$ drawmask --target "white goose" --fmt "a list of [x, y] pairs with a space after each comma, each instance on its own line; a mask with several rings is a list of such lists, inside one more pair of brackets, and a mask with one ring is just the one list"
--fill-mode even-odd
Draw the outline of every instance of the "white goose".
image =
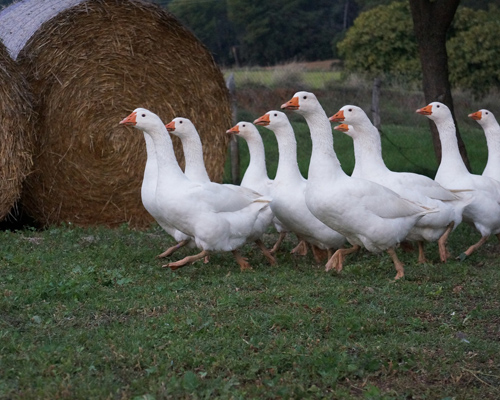
[[334, 122], [346, 122], [334, 128], [352, 137], [354, 143], [355, 161], [355, 167], [351, 176], [366, 179], [387, 187], [403, 197], [426, 207], [438, 210], [439, 211], [422, 217], [410, 231], [407, 239], [417, 241], [419, 250], [418, 263], [426, 262], [423, 246], [425, 241], [430, 242], [438, 241], [440, 258], [443, 263], [447, 261], [448, 253], [446, 246], [446, 241], [451, 231], [459, 225], [462, 220], [463, 209], [468, 203], [459, 196], [444, 188], [440, 184], [428, 177], [413, 173], [392, 171], [386, 166], [382, 157], [381, 139], [377, 128], [373, 125], [364, 111], [356, 106], [348, 105], [341, 108], [330, 120]]
[[144, 134], [146, 145], [147, 157], [141, 189], [141, 197], [143, 205], [148, 212], [166, 232], [176, 240], [177, 244], [169, 248], [164, 252], [157, 256], [159, 258], [167, 257], [182, 247], [188, 245], [193, 248], [194, 244], [189, 236], [179, 231], [169, 224], [167, 220], [163, 216], [156, 204], [156, 190], [158, 178], [158, 168], [154, 143], [151, 137], [145, 133]]
[[[268, 176], [266, 165], [264, 144], [261, 136], [257, 128], [251, 122], [241, 121], [227, 131], [227, 133], [239, 136], [245, 140], [248, 146], [250, 159], [249, 164], [242, 179], [240, 186], [249, 188], [267, 197], [271, 198], [271, 190], [273, 182]], [[286, 235], [287, 230], [278, 219], [274, 216], [273, 223], [279, 234], [278, 240], [270, 251], [271, 253], [275, 253], [279, 248]], [[304, 250], [303, 244], [299, 249]], [[307, 252], [307, 247], [304, 248]]]
[[158, 163], [158, 180], [156, 194], [156, 203], [159, 210], [169, 225], [193, 238], [198, 248], [202, 250], [199, 254], [186, 257], [179, 261], [164, 266], [176, 269], [209, 255], [210, 251], [231, 251], [242, 270], [251, 268], [249, 264], [240, 254], [238, 249], [246, 243], [260, 238], [270, 222], [269, 202], [256, 194], [252, 196], [245, 195], [223, 185], [210, 182], [200, 183], [190, 181], [180, 168], [176, 160], [171, 139], [165, 126], [157, 115], [143, 108], [138, 108], [120, 122], [124, 125], [133, 126], [147, 134], [153, 139]]
[[483, 129], [486, 138], [488, 151], [488, 156], [487, 163], [483, 171], [482, 175], [492, 178], [500, 182], [500, 127], [493, 113], [485, 109], [482, 109], [474, 113], [467, 115], [472, 119], [476, 120]]
[[416, 111], [434, 121], [439, 132], [442, 150], [442, 159], [434, 179], [444, 187], [450, 189], [468, 189], [472, 198], [472, 202], [464, 208], [463, 219], [474, 226], [480, 233], [482, 237], [477, 243], [469, 247], [459, 258], [463, 259], [471, 254], [486, 242], [490, 234], [496, 234], [500, 241], [500, 182], [485, 176], [471, 174], [467, 169], [460, 154], [456, 136], [456, 130], [452, 115], [449, 109], [445, 104], [438, 102], [434, 102]]
[[304, 193], [307, 182], [300, 173], [297, 161], [297, 144], [293, 129], [286, 115], [280, 111], [270, 111], [253, 122], [257, 125], [263, 126], [274, 132], [278, 143], [279, 155], [278, 167], [271, 192], [271, 208], [280, 221], [300, 238], [311, 244], [317, 262], [322, 258], [315, 247], [329, 252], [329, 259], [331, 250], [341, 248], [345, 242], [346, 238], [328, 226], [314, 216], [307, 207]]
[[349, 249], [338, 249], [327, 264], [327, 269], [336, 268], [340, 272], [345, 255], [356, 251], [362, 246], [371, 252], [387, 251], [391, 257], [397, 272], [395, 279], [403, 278], [404, 268], [395, 251], [395, 247], [404, 240], [416, 222], [430, 211], [401, 197], [390, 189], [367, 180], [349, 177], [342, 169], [333, 147], [333, 137], [330, 121], [314, 94], [302, 91], [295, 94], [291, 100], [281, 106], [282, 108], [296, 111], [304, 116], [310, 129], [313, 146], [305, 195], [307, 206], [316, 217], [333, 229], [344, 235], [354, 247]]
[[[202, 144], [199, 134], [191, 120], [182, 117], [178, 117], [169, 122], [166, 126], [168, 132], [180, 138], [182, 144], [185, 160], [185, 168], [184, 172], [186, 177], [193, 182], [206, 183], [211, 182], [204, 163]], [[249, 188], [228, 184], [222, 185], [250, 198], [254, 198], [256, 196], [260, 197], [265, 194]], [[260, 237], [255, 240], [256, 244], [260, 249], [271, 265], [276, 265], [276, 260], [265, 246]], [[267, 209], [270, 223], [273, 216], [271, 209]]]

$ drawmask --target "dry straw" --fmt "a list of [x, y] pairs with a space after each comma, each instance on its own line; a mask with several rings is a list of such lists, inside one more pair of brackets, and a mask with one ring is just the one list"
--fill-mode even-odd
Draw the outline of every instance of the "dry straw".
[[23, 183], [32, 166], [32, 149], [34, 141], [33, 132], [33, 112], [27, 83], [19, 71], [18, 66], [10, 57], [4, 45], [0, 41], [0, 221], [4, 219], [12, 210], [20, 196]]
[[[115, 226], [127, 222], [136, 227], [149, 226], [152, 220], [143, 207], [139, 196], [146, 156], [144, 138], [138, 130], [119, 126], [118, 122], [137, 107], [145, 107], [156, 113], [166, 122], [177, 116], [189, 117], [198, 128], [202, 139], [208, 172], [213, 180], [220, 180], [223, 172], [228, 138], [225, 132], [231, 124], [231, 115], [228, 95], [222, 75], [206, 48], [170, 14], [153, 3], [135, 0], [88, 0], [69, 9], [61, 0], [61, 12], [40, 27], [19, 53], [18, 60], [32, 86], [35, 97], [35, 108], [39, 116], [36, 125], [38, 138], [34, 156], [35, 170], [27, 179], [22, 201], [27, 212], [44, 225], [69, 222], [82, 226], [101, 224]], [[22, 2], [36, 8], [48, 3], [43, 0]], [[183, 165], [180, 142], [175, 141], [176, 152]]]

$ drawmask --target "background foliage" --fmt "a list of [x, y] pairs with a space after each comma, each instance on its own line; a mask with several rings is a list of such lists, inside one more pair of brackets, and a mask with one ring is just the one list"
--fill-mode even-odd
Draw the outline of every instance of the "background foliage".
[[500, 49], [500, 9], [496, 6], [490, 6], [488, 10], [474, 10], [467, 8], [460, 8], [455, 17], [452, 27], [452, 34], [447, 44], [447, 48], [449, 57], [450, 79], [455, 86], [469, 89], [479, 95], [489, 91], [491, 87], [500, 86], [500, 60], [498, 56]]
[[[417, 46], [412, 24], [412, 20], [408, 2], [394, 2], [388, 5], [381, 5], [360, 14], [344, 38], [338, 45], [339, 52], [344, 61], [345, 68], [349, 71], [389, 77], [397, 77], [407, 82], [421, 81], [421, 73]], [[500, 12], [497, 6], [490, 4], [488, 10], [459, 7], [448, 35], [447, 48], [449, 60], [450, 80], [454, 87], [470, 90], [477, 95], [484, 95], [494, 86], [498, 86], [500, 82], [500, 62], [496, 54], [500, 53]]]
[[[343, 0], [339, 1], [319, 0], [275, 0], [271, 2], [264, 0], [151, 0], [174, 13], [205, 44], [221, 67], [240, 66], [267, 66], [288, 63], [292, 61], [312, 61], [342, 58], [348, 71], [395, 78], [407, 83], [420, 81], [421, 75], [408, 1], [374, 0]], [[500, 59], [496, 56], [500, 51], [500, 0], [462, 0], [449, 34], [448, 47], [450, 79], [454, 87], [471, 90], [477, 95], [485, 94], [493, 86], [498, 87], [500, 83]], [[0, 7], [10, 4], [14, 0], [0, 0]]]

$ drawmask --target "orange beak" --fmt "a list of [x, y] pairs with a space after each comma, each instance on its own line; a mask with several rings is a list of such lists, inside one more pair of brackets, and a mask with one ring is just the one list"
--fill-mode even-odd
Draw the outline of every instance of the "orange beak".
[[481, 111], [477, 111], [477, 112], [469, 114], [468, 117], [469, 117], [477, 121], [477, 120], [481, 120], [482, 116], [482, 112]]
[[340, 111], [328, 119], [332, 122], [343, 122], [345, 119], [343, 110]]
[[270, 115], [266, 114], [257, 119], [252, 123], [256, 124], [254, 125], [267, 126], [270, 124], [269, 116]]
[[341, 124], [339, 125], [334, 127], [334, 129], [339, 131], [344, 132], [344, 133], [349, 131], [349, 128], [347, 124]]
[[164, 126], [166, 127], [166, 128], [168, 132], [169, 132], [175, 131], [175, 123], [176, 122], [172, 121]]
[[424, 107], [416, 110], [416, 112], [422, 115], [432, 115], [432, 106], [430, 105], [428, 105]]
[[239, 134], [239, 127], [240, 126], [236, 125], [234, 126], [228, 130], [227, 129], [226, 133], [233, 134]]
[[299, 108], [299, 101], [298, 97], [293, 97], [292, 99], [285, 103], [281, 105], [281, 109], [292, 110], [298, 110]]
[[136, 120], [137, 114], [135, 111], [121, 121], [120, 121], [119, 125], [120, 124], [128, 126], [135, 126], [137, 122]]

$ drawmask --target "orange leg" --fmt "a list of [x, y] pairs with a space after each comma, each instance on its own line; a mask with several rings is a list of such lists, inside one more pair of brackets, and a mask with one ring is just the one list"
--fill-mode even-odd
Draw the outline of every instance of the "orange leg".
[[395, 251], [393, 248], [391, 248], [387, 250], [388, 253], [391, 257], [393, 261], [395, 267], [397, 271], [397, 273], [395, 277], [395, 280], [397, 280], [403, 277], [404, 277], [404, 272], [403, 263], [399, 260]]
[[262, 241], [263, 240], [256, 240], [255, 242], [269, 262], [271, 266], [272, 265], [276, 265], [276, 260], [269, 250], [266, 247]]
[[320, 248], [314, 245], [311, 245], [311, 247], [314, 259], [315, 259], [316, 263], [320, 263], [326, 258], [328, 254], [327, 250], [320, 249]]
[[242, 257], [238, 250], [233, 250], [232, 252], [235, 257], [236, 260], [240, 267], [240, 270], [243, 271], [248, 270], [252, 270], [252, 268], [250, 264], [248, 262], [246, 258]]
[[164, 268], [170, 268], [171, 270], [175, 270], [200, 259], [203, 258], [207, 257], [209, 254], [209, 252], [205, 250], [195, 255], [186, 257], [181, 260], [167, 264], [162, 266]]
[[329, 260], [325, 266], [325, 270], [328, 271], [334, 268], [337, 272], [341, 272], [343, 266], [343, 262], [346, 256], [360, 250], [360, 245], [355, 245], [350, 248], [346, 248], [338, 249]]
[[439, 252], [441, 261], [445, 263], [447, 262], [447, 259], [450, 255], [449, 251], [448, 251], [446, 246], [448, 238], [454, 226], [454, 222], [451, 222], [448, 226], [446, 230], [440, 238], [439, 237], [438, 244]]
[[186, 239], [169, 248], [164, 252], [157, 256], [157, 258], [162, 258], [167, 257], [174, 253], [174, 252], [178, 250], [182, 247], [186, 245], [190, 242], [190, 239]]
[[275, 253], [278, 250], [286, 235], [286, 232], [281, 232], [277, 241], [274, 245], [270, 251], [271, 254]]
[[467, 256], [469, 256], [480, 247], [488, 240], [489, 236], [488, 234], [488, 236], [484, 236], [475, 244], [471, 246], [463, 253], [458, 257], [457, 258], [463, 261]]
[[418, 258], [418, 262], [419, 264], [423, 264], [427, 262], [424, 251], [424, 243], [423, 241], [419, 241], [417, 242], [418, 246], [418, 254], [419, 252]]
[[293, 249], [292, 248], [291, 254], [296, 254], [302, 256], [308, 255], [307, 254], [308, 251], [307, 242], [303, 240], [300, 240], [299, 244]]

